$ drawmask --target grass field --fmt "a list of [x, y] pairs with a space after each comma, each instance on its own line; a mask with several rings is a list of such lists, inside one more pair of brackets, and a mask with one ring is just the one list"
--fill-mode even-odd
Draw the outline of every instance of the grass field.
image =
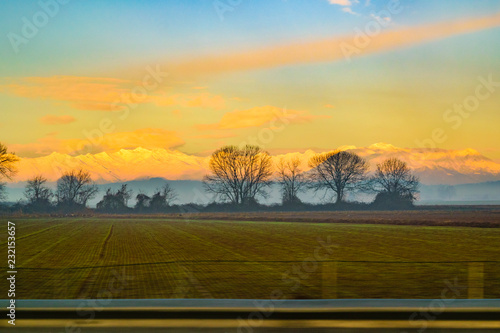
[[[143, 218], [10, 218], [16, 225], [17, 299], [104, 298], [273, 298], [440, 298], [443, 292], [449, 297], [468, 298], [469, 272], [481, 277], [484, 288], [484, 298], [500, 298], [500, 228], [455, 227], [381, 224], [380, 219], [386, 218], [372, 213], [372, 219], [380, 224], [315, 223], [194, 220], [183, 219]], [[6, 224], [0, 240], [0, 251], [6, 254]], [[449, 219], [460, 219], [457, 214]], [[3, 290], [9, 289], [3, 281]]]

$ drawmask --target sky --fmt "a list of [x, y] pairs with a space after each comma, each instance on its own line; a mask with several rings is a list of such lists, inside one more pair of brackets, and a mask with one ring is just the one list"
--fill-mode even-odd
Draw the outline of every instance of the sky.
[[271, 152], [315, 150], [324, 151], [347, 145], [363, 147], [379, 142], [410, 148], [475, 149], [495, 161], [500, 161], [500, 65], [500, 2], [496, 0], [277, 0], [273, 1], [253, 0], [134, 1], [130, 0], [21, 0], [0, 2], [0, 140], [21, 157], [40, 157], [56, 152], [72, 156], [137, 148], [166, 148], [204, 157], [222, 145], [258, 144]]

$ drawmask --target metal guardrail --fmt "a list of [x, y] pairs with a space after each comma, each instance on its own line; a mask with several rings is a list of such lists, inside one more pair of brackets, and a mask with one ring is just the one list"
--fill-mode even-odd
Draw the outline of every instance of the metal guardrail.
[[[285, 332], [312, 329], [316, 332], [326, 328], [338, 328], [344, 331], [364, 328], [371, 332], [402, 332], [406, 329], [419, 329], [420, 333], [427, 329], [464, 329], [471, 333], [481, 329], [500, 329], [500, 299], [490, 300], [449, 300], [441, 307], [436, 305], [436, 300], [402, 300], [388, 299], [384, 300], [362, 299], [340, 300], [266, 300], [164, 299], [142, 300], [112, 300], [99, 304], [99, 300], [18, 300], [16, 331], [27, 332], [92, 332], [125, 331], [130, 328], [130, 332], [148, 332], [155, 328], [169, 328], [170, 333], [174, 329], [204, 329], [211, 328], [213, 332], [265, 332], [269, 328], [275, 333], [277, 328]], [[0, 300], [0, 304], [4, 310], [9, 300]], [[0, 327], [7, 327], [5, 320], [0, 322]]]

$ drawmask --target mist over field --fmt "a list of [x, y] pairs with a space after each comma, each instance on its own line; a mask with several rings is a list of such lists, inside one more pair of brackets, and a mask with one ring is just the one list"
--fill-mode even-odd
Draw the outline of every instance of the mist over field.
[[[454, 185], [429, 185], [421, 184], [420, 189], [420, 199], [416, 201], [416, 205], [451, 205], [458, 205], [462, 204], [469, 205], [496, 205], [500, 204], [500, 181]], [[100, 192], [98, 196], [89, 202], [90, 207], [94, 207], [108, 188], [115, 190], [119, 189], [123, 184], [127, 184], [129, 188], [133, 191], [134, 196], [139, 193], [150, 194], [166, 183], [170, 184], [177, 193], [179, 198], [173, 203], [178, 204], [196, 203], [197, 204], [207, 204], [215, 200], [212, 196], [206, 193], [202, 181], [188, 180], [169, 180], [162, 178], [150, 178], [152, 179], [137, 180], [126, 182], [122, 182], [102, 184], [97, 185]], [[325, 195], [322, 192], [316, 193], [310, 190], [306, 190], [298, 196], [303, 202], [318, 204], [332, 201], [331, 195]], [[25, 183], [20, 181], [19, 183], [7, 186], [7, 192], [9, 201], [14, 202], [20, 200], [24, 200], [23, 192]], [[260, 197], [259, 202], [265, 204], [277, 204], [281, 202], [281, 195], [279, 185], [275, 184], [269, 188], [269, 197], [266, 199]], [[351, 195], [348, 200], [367, 202], [372, 202], [374, 195]], [[56, 187], [55, 181], [48, 184], [52, 189]], [[130, 207], [136, 203], [133, 198], [129, 203]]]

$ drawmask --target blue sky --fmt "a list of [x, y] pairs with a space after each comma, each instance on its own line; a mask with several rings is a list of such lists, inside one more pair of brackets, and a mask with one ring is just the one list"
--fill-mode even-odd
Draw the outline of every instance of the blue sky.
[[[189, 1], [105, 1], [91, 0], [83, 1], [71, 0], [68, 4], [60, 5], [59, 11], [28, 45], [21, 46], [22, 52], [14, 54], [7, 38], [1, 38], [0, 45], [2, 63], [0, 70], [1, 76], [13, 76], [38, 73], [68, 73], [92, 71], [89, 67], [109, 66], [117, 62], [133, 62], [138, 59], [179, 57], [195, 53], [217, 53], [239, 49], [250, 49], [260, 46], [303, 40], [316, 39], [351, 33], [353, 28], [367, 21], [371, 15], [385, 9], [389, 1], [371, 0], [367, 6], [366, 0], [361, 0], [349, 7], [360, 16], [343, 13], [344, 6], [332, 5], [325, 0], [250, 1], [242, 0], [235, 6], [231, 6], [228, 1], [195, 0]], [[478, 16], [500, 11], [500, 2], [493, 0], [474, 0], [409, 1], [401, 0], [403, 11], [393, 17], [393, 25], [402, 26], [413, 25], [462, 17]], [[40, 8], [38, 1], [21, 0], [0, 2], [0, 32], [5, 36], [8, 32], [20, 33], [23, 24], [22, 17], [31, 18]], [[224, 11], [222, 16], [218, 16], [217, 3], [227, 4], [232, 10]]]

